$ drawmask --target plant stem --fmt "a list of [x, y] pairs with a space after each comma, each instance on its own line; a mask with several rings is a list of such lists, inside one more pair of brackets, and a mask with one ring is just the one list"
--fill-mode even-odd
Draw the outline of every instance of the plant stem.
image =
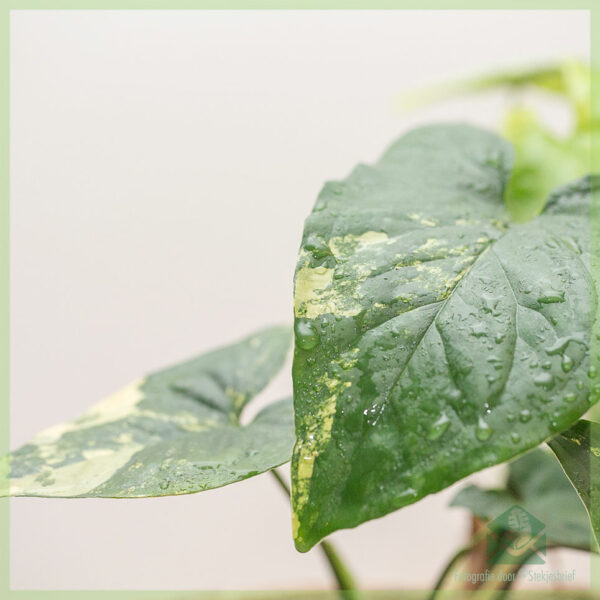
[[327, 560], [335, 576], [339, 589], [343, 591], [355, 591], [357, 587], [353, 577], [348, 568], [344, 563], [335, 549], [331, 542], [326, 541], [322, 541], [319, 546]]
[[[343, 592], [342, 597], [346, 599], [353, 599], [360, 597], [356, 594], [357, 586], [355, 580], [346, 564], [343, 561], [331, 542], [324, 541], [319, 544], [319, 547], [323, 553], [337, 582], [338, 589]], [[291, 493], [288, 485], [276, 469], [271, 469], [271, 473], [287, 496], [291, 499]]]
[[465, 556], [475, 549], [481, 542], [484, 536], [480, 534], [473, 537], [467, 544], [457, 551], [446, 565], [437, 580], [430, 595], [428, 600], [434, 600], [436, 597], [438, 592], [441, 588], [447, 576], [453, 567]]
[[[497, 600], [501, 600], [507, 598], [510, 591], [510, 589], [515, 582], [518, 574], [521, 569], [527, 562], [532, 555], [535, 554], [535, 550], [530, 550], [522, 556], [520, 562], [512, 566], [509, 572], [514, 574], [514, 578], [510, 579], [507, 579], [499, 589], [498, 593], [495, 598]], [[547, 551], [552, 549], [562, 547], [559, 545], [549, 544], [545, 547]]]

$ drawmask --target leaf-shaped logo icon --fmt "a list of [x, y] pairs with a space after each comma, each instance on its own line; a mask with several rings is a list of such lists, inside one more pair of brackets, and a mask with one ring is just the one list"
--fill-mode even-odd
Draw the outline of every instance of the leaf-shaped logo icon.
[[532, 564], [545, 564], [546, 538], [544, 533], [545, 525], [536, 517], [520, 506], [514, 505], [489, 523], [486, 545], [487, 557], [496, 564], [524, 564], [523, 561]]
[[512, 530], [521, 534], [512, 541], [512, 546], [513, 550], [518, 551], [527, 546], [531, 539], [532, 535], [532, 529], [528, 513], [519, 507], [515, 506], [511, 511], [508, 517], [508, 524]]

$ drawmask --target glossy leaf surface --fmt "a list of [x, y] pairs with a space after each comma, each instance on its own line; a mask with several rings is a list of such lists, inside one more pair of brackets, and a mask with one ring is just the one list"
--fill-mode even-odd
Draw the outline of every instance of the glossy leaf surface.
[[375, 166], [358, 166], [346, 180], [326, 184], [306, 222], [295, 278], [295, 351], [293, 371], [296, 433], [297, 439], [292, 464], [295, 541], [298, 550], [306, 551], [327, 534], [388, 513], [444, 488], [472, 472], [507, 460], [570, 427], [589, 407], [589, 330], [597, 296], [589, 272], [589, 179], [580, 180], [552, 195], [543, 214], [526, 224], [511, 224], [502, 198], [512, 164], [511, 146], [495, 135], [469, 126], [451, 125], [419, 128], [398, 140]]
[[10, 479], [3, 479], [2, 492], [15, 496], [85, 497], [138, 497], [183, 494], [207, 490], [245, 479], [273, 468], [289, 460], [293, 443], [293, 416], [291, 398], [265, 407], [247, 426], [239, 426], [239, 417], [245, 405], [269, 382], [282, 366], [290, 340], [290, 332], [285, 328], [270, 328], [262, 331], [240, 342], [155, 373], [135, 382], [93, 407], [73, 422], [61, 424], [44, 431], [4, 461], [4, 472], [10, 467]]

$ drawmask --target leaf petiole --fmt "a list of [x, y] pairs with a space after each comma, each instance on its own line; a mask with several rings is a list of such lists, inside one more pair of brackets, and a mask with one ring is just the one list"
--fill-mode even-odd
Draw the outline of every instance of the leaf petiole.
[[[357, 589], [355, 580], [348, 567], [344, 562], [331, 542], [323, 541], [318, 545], [325, 557], [336, 580], [338, 589], [343, 593], [341, 595], [344, 600], [359, 600], [361, 596]], [[289, 486], [276, 469], [272, 469], [270, 472], [288, 497], [291, 498], [291, 494]]]

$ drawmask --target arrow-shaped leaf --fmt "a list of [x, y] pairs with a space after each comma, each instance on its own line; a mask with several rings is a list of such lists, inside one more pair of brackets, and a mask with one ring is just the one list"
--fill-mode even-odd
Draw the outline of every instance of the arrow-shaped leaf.
[[306, 222], [295, 278], [295, 314], [294, 397], [297, 440], [292, 463], [295, 541], [298, 549], [304, 552], [329, 533], [381, 516], [439, 490], [473, 472], [507, 460], [568, 428], [590, 407], [589, 378], [596, 374], [589, 364], [590, 324], [596, 310], [596, 290], [589, 271], [590, 179], [581, 180], [552, 194], [542, 215], [525, 224], [510, 223], [502, 196], [512, 165], [510, 145], [493, 134], [467, 126], [430, 126], [411, 132], [394, 144], [374, 167], [358, 166], [346, 180], [326, 184]]
[[2, 481], [3, 495], [63, 497], [141, 497], [191, 493], [215, 488], [244, 479], [271, 469], [289, 460], [293, 443], [293, 417], [290, 398], [265, 407], [247, 426], [239, 426], [240, 413], [249, 400], [265, 387], [282, 366], [290, 340], [290, 332], [285, 328], [270, 328], [262, 331], [238, 343], [209, 353], [140, 379], [93, 407], [75, 421], [55, 426], [39, 434], [32, 441], [5, 458], [3, 470], [11, 475]]

